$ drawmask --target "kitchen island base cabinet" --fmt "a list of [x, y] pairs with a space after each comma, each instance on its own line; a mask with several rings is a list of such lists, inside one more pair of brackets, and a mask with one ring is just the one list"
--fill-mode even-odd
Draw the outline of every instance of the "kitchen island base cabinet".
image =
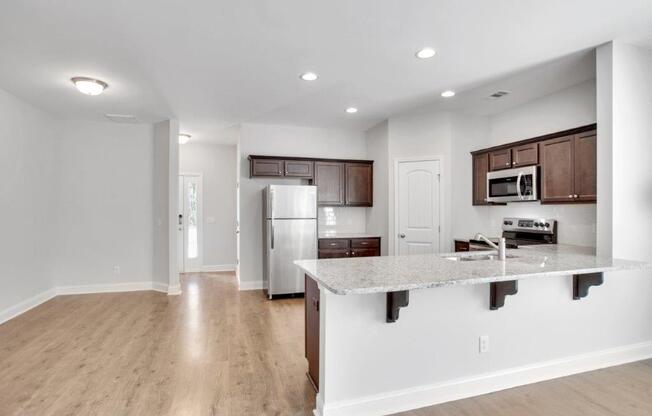
[[319, 333], [320, 329], [319, 314], [319, 298], [320, 294], [318, 284], [311, 278], [305, 274], [305, 293], [304, 297], [305, 305], [305, 355], [308, 362], [308, 371], [307, 375], [316, 391], [319, 389]]

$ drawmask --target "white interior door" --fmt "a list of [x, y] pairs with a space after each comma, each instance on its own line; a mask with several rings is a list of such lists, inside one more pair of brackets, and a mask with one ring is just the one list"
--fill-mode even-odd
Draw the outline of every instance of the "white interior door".
[[179, 224], [181, 245], [179, 252], [179, 264], [180, 272], [197, 272], [201, 270], [202, 262], [202, 225], [203, 221], [201, 208], [202, 196], [202, 183], [201, 176], [197, 175], [180, 175], [179, 182], [179, 207], [180, 215]]
[[428, 160], [424, 161], [404, 161], [398, 163], [396, 206], [397, 214], [396, 254], [402, 255], [438, 253], [440, 249], [439, 237], [440, 233], [440, 164], [438, 160]]

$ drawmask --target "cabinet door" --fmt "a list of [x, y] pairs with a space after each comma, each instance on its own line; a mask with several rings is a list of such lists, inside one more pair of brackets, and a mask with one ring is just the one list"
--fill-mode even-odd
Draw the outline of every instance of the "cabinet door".
[[275, 159], [251, 159], [251, 171], [250, 173], [252, 177], [257, 176], [283, 176], [284, 161]]
[[592, 202], [597, 200], [597, 179], [596, 160], [597, 156], [596, 151], [596, 131], [592, 131], [576, 135], [574, 141], [574, 190], [575, 200], [581, 202]]
[[318, 204], [324, 206], [333, 206], [344, 205], [345, 201], [344, 164], [337, 162], [315, 162], [315, 183], [317, 187], [317, 194]]
[[473, 186], [472, 205], [487, 205], [487, 175], [489, 167], [489, 157], [488, 153], [484, 153], [480, 154], [472, 155], [473, 171]]
[[346, 205], [355, 206], [373, 206], [373, 165], [369, 164], [351, 163], [345, 163], [346, 193]]
[[494, 151], [489, 153], [489, 167], [491, 171], [512, 168], [512, 158], [511, 149], [505, 149], [503, 150]]
[[305, 293], [304, 297], [305, 301], [305, 353], [308, 363], [308, 374], [316, 390], [318, 390], [319, 382], [319, 305], [320, 294], [317, 283], [311, 278], [305, 275]]
[[531, 143], [513, 147], [512, 150], [512, 166], [515, 167], [526, 166], [531, 165], [535, 165], [539, 163], [538, 152], [538, 143]]
[[541, 201], [545, 203], [548, 202], [573, 202], [574, 198], [574, 136], [565, 136], [559, 138], [551, 139], [540, 143], [541, 163]]
[[313, 178], [314, 162], [310, 161], [302, 160], [285, 160], [284, 164], [285, 166], [285, 176], [288, 177]]

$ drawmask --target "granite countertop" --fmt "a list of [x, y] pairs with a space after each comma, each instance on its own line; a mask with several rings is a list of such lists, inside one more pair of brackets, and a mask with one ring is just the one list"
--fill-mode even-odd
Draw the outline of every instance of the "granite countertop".
[[548, 244], [523, 247], [507, 251], [507, 260], [454, 261], [444, 258], [453, 256], [464, 257], [495, 253], [495, 251], [478, 251], [463, 254], [457, 253], [402, 256], [392, 256], [294, 261], [299, 268], [318, 282], [321, 286], [334, 293], [342, 295], [374, 293], [429, 288], [451, 285], [476, 284], [541, 277], [548, 277], [632, 269], [645, 269], [652, 268], [651, 263], [615, 259], [596, 256], [593, 248], [565, 245]]
[[318, 237], [319, 239], [332, 238], [336, 239], [337, 238], [349, 239], [352, 238], [380, 238], [380, 236], [376, 234], [359, 233], [353, 232], [340, 232], [328, 231], [324, 231], [319, 233]]

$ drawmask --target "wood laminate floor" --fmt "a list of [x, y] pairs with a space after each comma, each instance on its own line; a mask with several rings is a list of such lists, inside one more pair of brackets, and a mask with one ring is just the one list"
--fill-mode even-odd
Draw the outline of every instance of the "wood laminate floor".
[[[58, 297], [0, 326], [0, 415], [186, 416], [311, 415], [314, 407], [314, 394], [305, 375], [306, 365], [303, 353], [303, 299], [267, 301], [260, 291], [238, 292], [232, 273], [187, 274], [182, 280], [183, 295], [176, 297], [150, 292], [64, 296]], [[517, 388], [487, 395], [403, 413], [400, 416], [652, 416], [652, 361], [645, 361]]]

